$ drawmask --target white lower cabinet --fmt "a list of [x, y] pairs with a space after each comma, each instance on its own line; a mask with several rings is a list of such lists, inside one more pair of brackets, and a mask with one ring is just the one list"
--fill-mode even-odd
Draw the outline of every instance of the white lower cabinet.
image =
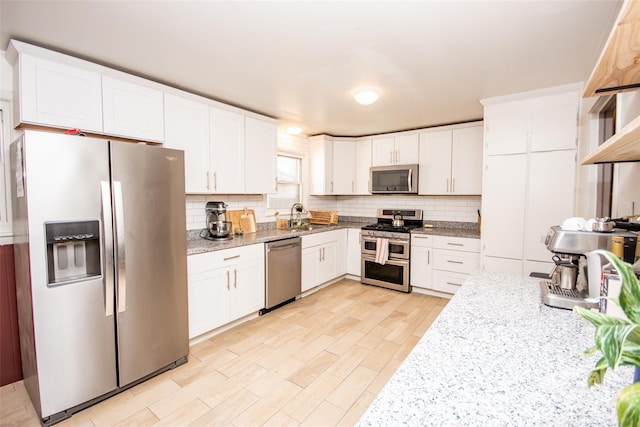
[[264, 267], [264, 244], [259, 244], [193, 255], [187, 257], [188, 267], [189, 324], [189, 337], [193, 338], [242, 317], [258, 311], [264, 307], [264, 292], [265, 288]]
[[350, 275], [359, 276], [361, 275], [361, 229], [357, 228], [352, 229], [348, 229], [347, 244], [347, 260], [346, 273]]
[[432, 289], [432, 266], [433, 236], [429, 235], [422, 235], [416, 234], [411, 236], [410, 269], [410, 282], [412, 287], [428, 289]]
[[472, 271], [479, 269], [480, 259], [480, 239], [439, 236], [421, 235], [412, 235], [411, 252], [411, 286], [452, 294], [456, 292]]
[[307, 291], [317, 286], [334, 279], [344, 274], [346, 267], [346, 238], [347, 240], [346, 230], [343, 229], [302, 236], [302, 292]]
[[480, 239], [439, 236], [434, 236], [433, 267], [432, 286], [433, 290], [449, 293], [455, 293], [472, 271], [479, 269], [480, 263]]

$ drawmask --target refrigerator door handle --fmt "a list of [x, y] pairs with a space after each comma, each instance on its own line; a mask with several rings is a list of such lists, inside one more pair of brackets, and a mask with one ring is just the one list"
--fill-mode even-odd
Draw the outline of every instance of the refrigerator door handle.
[[109, 182], [101, 180], [102, 213], [103, 233], [104, 274], [103, 277], [105, 305], [105, 316], [109, 316], [114, 314], [114, 287], [113, 264], [113, 236], [112, 229], [113, 225], [112, 221], [111, 194]]
[[121, 313], [126, 311], [126, 276], [125, 253], [125, 233], [124, 216], [122, 190], [121, 182], [117, 181], [113, 181], [114, 199], [114, 206], [116, 245], [116, 254], [115, 258], [117, 267], [117, 273], [116, 280], [117, 284], [118, 312]]

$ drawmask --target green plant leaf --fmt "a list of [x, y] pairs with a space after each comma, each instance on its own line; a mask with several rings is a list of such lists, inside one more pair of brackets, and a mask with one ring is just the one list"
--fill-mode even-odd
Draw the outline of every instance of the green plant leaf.
[[634, 273], [632, 265], [621, 260], [611, 252], [602, 250], [597, 250], [593, 252], [603, 255], [615, 268], [622, 282], [619, 298], [619, 304], [625, 314], [630, 321], [636, 324], [640, 324], [640, 283]]
[[634, 427], [640, 425], [640, 381], [627, 387], [622, 391], [618, 397], [616, 405], [617, 408], [619, 427]]
[[608, 368], [608, 361], [603, 357], [599, 359], [594, 368], [590, 373], [587, 380], [589, 388], [595, 384], [603, 384], [604, 377]]

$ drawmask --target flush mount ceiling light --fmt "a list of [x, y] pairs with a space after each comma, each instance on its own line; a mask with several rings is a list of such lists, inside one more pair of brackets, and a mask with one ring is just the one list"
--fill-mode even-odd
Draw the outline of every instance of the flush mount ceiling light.
[[287, 132], [292, 135], [297, 135], [301, 133], [302, 132], [302, 128], [294, 125], [295, 126], [291, 126], [287, 127]]
[[364, 90], [357, 91], [353, 98], [360, 104], [363, 105], [369, 105], [377, 101], [379, 97], [378, 93], [375, 90], [368, 89]]

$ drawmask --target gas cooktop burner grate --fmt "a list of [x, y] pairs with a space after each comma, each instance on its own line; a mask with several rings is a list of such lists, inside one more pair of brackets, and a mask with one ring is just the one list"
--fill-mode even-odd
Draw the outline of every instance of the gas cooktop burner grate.
[[409, 233], [413, 229], [417, 228], [417, 226], [412, 226], [394, 227], [390, 224], [385, 224], [375, 223], [377, 224], [372, 224], [361, 227], [364, 230], [382, 231], [395, 232]]

